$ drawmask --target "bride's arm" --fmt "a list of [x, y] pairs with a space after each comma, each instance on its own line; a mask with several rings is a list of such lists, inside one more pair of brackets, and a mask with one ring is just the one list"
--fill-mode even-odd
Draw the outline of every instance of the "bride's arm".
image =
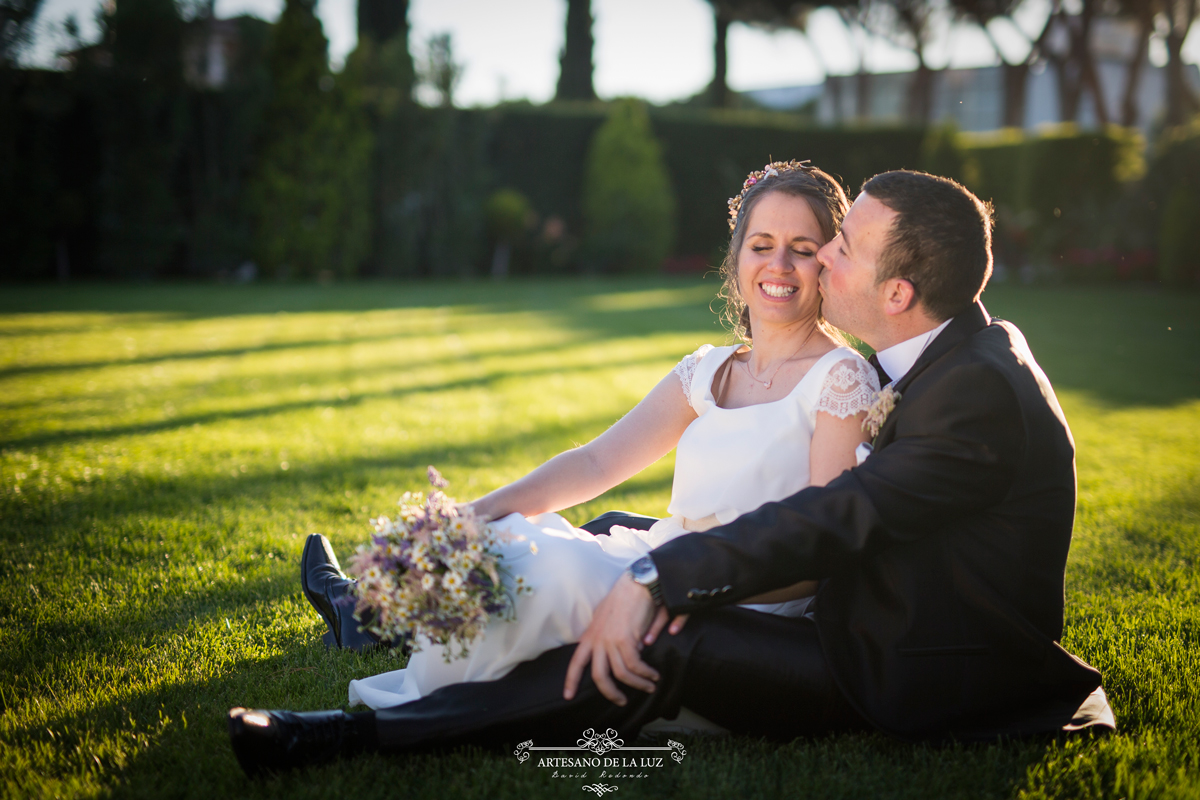
[[491, 521], [514, 512], [529, 516], [548, 511], [554, 511], [590, 500], [634, 475], [671, 451], [677, 444], [684, 430], [698, 416], [687, 401], [678, 375], [673, 372], [666, 375], [635, 408], [595, 439], [580, 447], [561, 453], [520, 479], [488, 494], [472, 503], [476, 513]]
[[[816, 422], [810, 450], [810, 486], [823, 486], [846, 470], [856, 465], [855, 448], [869, 438], [861, 428], [867, 412], [859, 412], [843, 419], [820, 410], [816, 416]], [[804, 581], [793, 585], [761, 594], [740, 603], [778, 603], [815, 594], [818, 581]]]

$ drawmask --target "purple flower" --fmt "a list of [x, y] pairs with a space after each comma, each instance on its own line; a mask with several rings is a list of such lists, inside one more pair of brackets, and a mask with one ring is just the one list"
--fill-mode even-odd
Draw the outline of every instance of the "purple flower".
[[449, 486], [449, 483], [434, 466], [429, 466], [427, 469], [427, 476], [430, 483], [437, 489], [443, 489]]

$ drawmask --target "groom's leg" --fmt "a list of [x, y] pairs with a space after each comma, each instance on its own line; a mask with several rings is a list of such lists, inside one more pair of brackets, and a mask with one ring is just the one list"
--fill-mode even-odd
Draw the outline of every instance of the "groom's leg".
[[519, 666], [497, 681], [453, 684], [411, 703], [375, 712], [376, 728], [380, 749], [394, 751], [467, 745], [501, 746], [531, 739], [548, 745], [573, 743], [586, 728], [615, 729], [629, 742], [646, 723], [662, 715], [673, 719], [682, 705], [735, 732], [782, 738], [870, 728], [841, 695], [828, 671], [812, 621], [786, 618], [735, 607], [719, 609], [691, 619], [678, 636], [662, 635], [642, 656], [661, 672], [657, 690], [649, 694], [622, 686], [629, 702], [622, 708], [605, 699], [586, 672], [574, 700], [562, 699], [566, 670], [576, 645], [561, 646]]
[[503, 748], [532, 738], [539, 745], [573, 745], [586, 728], [615, 729], [627, 741], [635, 737], [643, 724], [662, 715], [675, 696], [661, 688], [651, 695], [622, 685], [629, 702], [621, 708], [600, 694], [589, 673], [585, 674], [572, 701], [563, 699], [563, 688], [568, 665], [577, 645], [573, 644], [556, 648], [515, 667], [509, 674], [495, 681], [450, 684], [416, 701], [374, 712], [379, 749], [388, 752], [451, 747], [468, 744]]
[[[662, 643], [678, 650], [687, 661], [678, 695], [683, 706], [734, 732], [787, 740], [802, 735], [815, 735], [873, 729], [870, 725], [848, 702], [828, 669], [814, 622], [808, 618], [788, 618], [734, 606], [716, 610], [700, 619], [690, 619], [680, 634]], [[694, 622], [707, 623], [693, 627]]]

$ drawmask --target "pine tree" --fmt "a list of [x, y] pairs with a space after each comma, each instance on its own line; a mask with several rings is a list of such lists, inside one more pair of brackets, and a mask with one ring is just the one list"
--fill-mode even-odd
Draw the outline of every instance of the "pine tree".
[[268, 43], [267, 62], [273, 93], [265, 113], [259, 160], [249, 192], [256, 222], [256, 252], [265, 274], [280, 276], [354, 275], [369, 251], [370, 236], [369, 172], [372, 142], [365, 115], [349, 81], [338, 81], [327, 69], [327, 42], [311, 0], [288, 0]]

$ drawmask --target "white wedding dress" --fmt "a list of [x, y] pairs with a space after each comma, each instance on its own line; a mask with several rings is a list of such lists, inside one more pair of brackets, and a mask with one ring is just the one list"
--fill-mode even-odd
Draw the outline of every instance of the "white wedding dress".
[[[672, 538], [728, 522], [768, 502], [788, 497], [809, 485], [809, 450], [818, 410], [843, 418], [867, 409], [879, 387], [875, 370], [853, 350], [839, 347], [821, 358], [786, 397], [772, 402], [732, 409], [717, 407], [711, 388], [716, 371], [739, 347], [704, 345], [674, 368], [698, 418], [687, 427], [678, 444], [669, 515], [644, 532], [613, 525], [610, 535], [595, 536], [572, 526], [554, 512], [527, 519], [515, 513], [493, 523], [513, 535], [503, 547], [504, 561], [511, 574], [522, 576], [534, 592], [516, 597], [516, 622], [494, 620], [469, 647], [469, 656], [445, 663], [441, 646], [422, 643], [422, 649], [411, 656], [406, 668], [350, 682], [349, 703], [378, 709], [410, 702], [453, 682], [498, 680], [518, 664], [562, 645], [577, 642], [591, 620], [593, 611], [630, 563]], [[767, 613], [801, 616], [810, 598], [769, 605], [747, 605]], [[698, 717], [680, 719], [662, 729], [715, 730]]]

